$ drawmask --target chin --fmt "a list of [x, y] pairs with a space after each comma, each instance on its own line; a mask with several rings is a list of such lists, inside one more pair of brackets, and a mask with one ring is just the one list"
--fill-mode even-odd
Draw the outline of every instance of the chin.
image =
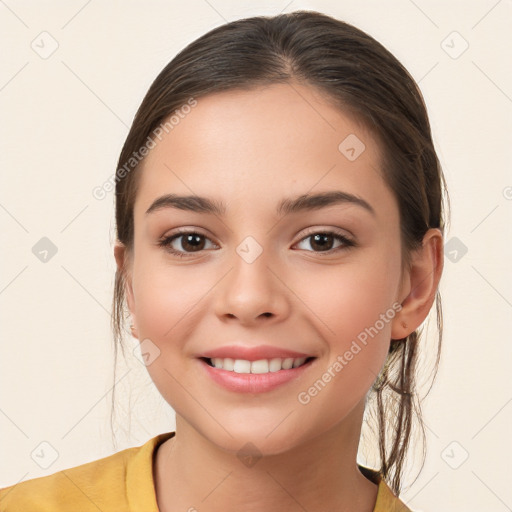
[[283, 425], [276, 429], [275, 427], [279, 422], [274, 421], [271, 427], [262, 426], [262, 423], [251, 423], [232, 425], [226, 425], [226, 430], [217, 425], [216, 429], [203, 433], [208, 440], [223, 450], [242, 458], [246, 456], [250, 458], [257, 458], [278, 455], [294, 449], [300, 442], [299, 438], [294, 437]]
[[294, 449], [297, 445], [288, 437], [281, 437], [277, 435], [272, 439], [266, 438], [263, 434], [258, 436], [245, 436], [237, 437], [235, 442], [232, 441], [228, 442], [228, 446], [223, 448], [231, 453], [236, 455], [243, 462], [247, 458], [256, 460], [265, 457], [277, 456], [288, 452]]

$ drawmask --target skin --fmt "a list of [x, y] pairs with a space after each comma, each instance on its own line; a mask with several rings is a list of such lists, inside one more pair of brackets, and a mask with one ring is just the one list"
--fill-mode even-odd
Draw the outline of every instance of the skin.
[[[366, 397], [387, 356], [390, 340], [405, 337], [422, 324], [433, 303], [442, 270], [442, 234], [437, 228], [427, 231], [422, 248], [414, 253], [410, 270], [402, 266], [398, 203], [380, 173], [379, 142], [356, 120], [335, 108], [316, 90], [297, 84], [280, 84], [248, 91], [228, 91], [199, 98], [197, 106], [157, 144], [144, 161], [134, 209], [134, 253], [117, 244], [115, 250], [117, 265], [126, 273], [126, 296], [138, 340], [151, 340], [161, 353], [147, 368], [160, 393], [176, 412], [176, 436], [159, 446], [154, 467], [157, 501], [162, 512], [191, 509], [212, 512], [231, 510], [278, 512], [304, 510], [373, 511], [378, 487], [360, 474], [356, 462]], [[300, 377], [267, 393], [246, 394], [224, 390], [207, 376], [197, 358], [201, 351], [237, 342], [248, 345], [269, 344], [317, 356], [313, 366]], [[366, 328], [373, 325], [395, 302], [404, 306], [306, 406], [297, 401], [298, 393], [308, 390]], [[281, 199], [337, 189], [363, 197], [375, 209], [375, 217], [359, 206], [347, 203], [278, 217], [274, 210]], [[226, 217], [167, 208], [145, 215], [153, 200], [166, 193], [195, 194], [226, 202]], [[175, 239], [171, 247], [186, 254], [182, 259], [157, 246], [159, 239], [184, 226], [205, 235], [203, 250], [195, 253], [184, 237]], [[334, 230], [356, 241], [358, 246], [335, 250], [343, 244], [333, 239], [327, 257], [308, 234]], [[355, 134], [367, 147], [355, 161], [348, 160], [337, 148], [349, 134]], [[264, 252], [249, 264], [235, 250], [247, 236], [253, 236]], [[236, 453], [250, 441], [262, 457], [250, 468], [242, 463]]]

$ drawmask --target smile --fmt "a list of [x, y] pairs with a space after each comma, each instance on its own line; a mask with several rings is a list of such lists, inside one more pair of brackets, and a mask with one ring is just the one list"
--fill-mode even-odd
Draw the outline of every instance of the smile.
[[300, 378], [314, 363], [317, 357], [299, 358], [278, 358], [267, 360], [250, 361], [241, 359], [200, 357], [197, 359], [208, 377], [223, 388], [233, 392], [242, 393], [258, 393], [267, 392]]
[[294, 368], [299, 367], [313, 359], [312, 356], [307, 358], [281, 358], [263, 359], [252, 361], [242, 359], [222, 358], [203, 358], [207, 363], [215, 368], [237, 373], [250, 374], [261, 374]]

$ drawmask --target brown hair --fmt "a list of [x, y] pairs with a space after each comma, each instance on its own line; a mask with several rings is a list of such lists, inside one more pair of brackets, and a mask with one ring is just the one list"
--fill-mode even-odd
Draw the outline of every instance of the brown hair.
[[[133, 211], [140, 167], [136, 162], [130, 172], [119, 173], [156, 128], [190, 100], [215, 92], [237, 89], [247, 89], [277, 83], [300, 83], [316, 89], [343, 111], [352, 113], [376, 135], [381, 145], [382, 172], [399, 205], [403, 262], [403, 267], [409, 265], [411, 251], [421, 246], [423, 236], [430, 227], [444, 231], [442, 199], [446, 184], [434, 147], [424, 100], [415, 81], [397, 59], [376, 40], [353, 26], [323, 14], [311, 11], [297, 11], [272, 17], [262, 16], [238, 20], [213, 29], [188, 45], [164, 68], [151, 85], [137, 112], [119, 158], [115, 192], [117, 238], [129, 251], [133, 249], [134, 225]], [[420, 333], [416, 331], [405, 338], [391, 341], [389, 353], [381, 373], [373, 385], [371, 398], [376, 401], [380, 466], [379, 473], [398, 496], [401, 489], [401, 475], [411, 436], [414, 416], [419, 421], [424, 445], [425, 435], [416, 380]], [[123, 335], [126, 316], [123, 272], [117, 270], [115, 278], [112, 323], [116, 361], [118, 343], [124, 353]], [[438, 339], [435, 369], [437, 374], [442, 338], [442, 314], [440, 293], [436, 291], [436, 304]]]

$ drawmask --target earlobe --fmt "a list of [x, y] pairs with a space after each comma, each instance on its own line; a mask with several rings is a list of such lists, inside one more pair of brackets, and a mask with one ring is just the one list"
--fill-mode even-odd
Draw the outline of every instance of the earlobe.
[[[137, 338], [138, 340], [138, 336], [136, 327], [134, 323], [132, 323], [130, 325], [130, 329], [132, 337]], [[134, 322], [134, 320], [132, 321]]]
[[422, 246], [412, 254], [411, 266], [400, 294], [407, 294], [401, 302], [403, 308], [395, 318], [392, 326], [391, 339], [401, 339], [406, 337], [418, 328], [426, 318], [434, 302], [443, 268], [443, 237], [441, 231], [436, 228], [430, 228], [424, 236]]
[[135, 305], [130, 267], [130, 261], [127, 249], [125, 245], [117, 241], [114, 248], [114, 254], [118, 271], [123, 277], [125, 299], [132, 318], [132, 322], [130, 326], [131, 332], [133, 337], [138, 338], [137, 333], [135, 309]]

